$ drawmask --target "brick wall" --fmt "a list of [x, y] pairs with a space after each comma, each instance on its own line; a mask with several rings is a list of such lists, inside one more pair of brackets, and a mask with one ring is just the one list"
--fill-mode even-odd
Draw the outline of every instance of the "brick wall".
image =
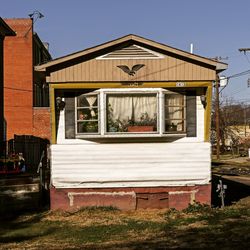
[[32, 134], [33, 124], [32, 126], [33, 119], [32, 117], [33, 113], [32, 109], [33, 103], [33, 63], [32, 40], [32, 19], [5, 19], [6, 23], [16, 32], [16, 37], [6, 37], [4, 45], [4, 76], [5, 80], [4, 93], [4, 114], [7, 124], [7, 139], [13, 138], [14, 134]]
[[100, 188], [96, 189], [84, 188], [61, 188], [57, 189], [53, 187], [50, 189], [51, 209], [55, 210], [59, 209], [64, 210], [73, 210], [88, 206], [111, 206], [116, 207], [122, 210], [130, 210], [150, 208], [156, 208], [160, 209], [165, 208], [174, 208], [180, 210], [187, 208], [189, 204], [196, 202], [211, 205], [211, 183], [206, 185], [186, 186], [139, 188]]
[[33, 28], [31, 19], [26, 18], [24, 19], [5, 19], [6, 23], [16, 32], [16, 37], [6, 37], [4, 45], [4, 76], [5, 80], [4, 93], [4, 114], [7, 124], [7, 140], [13, 138], [14, 134], [21, 135], [32, 135], [50, 139], [50, 131], [49, 112], [48, 108], [39, 110], [35, 108], [33, 112]]
[[33, 109], [33, 135], [36, 136], [50, 140], [51, 136], [50, 116], [50, 108], [42, 107], [36, 107], [34, 108]]

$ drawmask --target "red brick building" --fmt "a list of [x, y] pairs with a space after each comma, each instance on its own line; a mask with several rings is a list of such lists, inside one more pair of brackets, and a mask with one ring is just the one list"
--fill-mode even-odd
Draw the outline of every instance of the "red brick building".
[[4, 147], [2, 143], [5, 139], [4, 134], [4, 110], [3, 106], [4, 88], [4, 80], [3, 71], [4, 67], [3, 62], [3, 50], [4, 40], [6, 36], [15, 36], [15, 32], [6, 24], [2, 18], [0, 18], [0, 156], [2, 152]]
[[4, 116], [6, 123], [6, 139], [8, 140], [14, 137], [14, 134], [19, 135], [32, 135], [50, 139], [50, 124], [49, 95], [48, 88], [43, 77], [34, 74], [34, 66], [45, 62], [51, 59], [51, 57], [46, 47], [41, 41], [37, 34], [33, 32], [33, 20], [28, 18], [24, 18], [22, 19], [4, 19], [7, 24], [15, 31], [16, 35], [15, 37], [6, 37], [4, 45], [4, 76], [5, 80], [4, 85]]

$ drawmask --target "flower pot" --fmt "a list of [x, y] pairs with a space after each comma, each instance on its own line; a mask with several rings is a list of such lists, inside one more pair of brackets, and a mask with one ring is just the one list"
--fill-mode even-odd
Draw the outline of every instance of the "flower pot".
[[113, 126], [109, 127], [108, 132], [117, 132], [119, 130], [115, 127], [111, 127]]
[[154, 126], [128, 126], [128, 132], [150, 132], [154, 131]]

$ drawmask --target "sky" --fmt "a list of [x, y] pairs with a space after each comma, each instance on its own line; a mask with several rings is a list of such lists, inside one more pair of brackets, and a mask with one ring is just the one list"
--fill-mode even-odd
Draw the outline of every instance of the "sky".
[[[229, 77], [250, 69], [250, 51], [245, 53], [239, 52], [239, 48], [250, 48], [250, 1], [246, 0], [229, 1], [225, 0], [112, 0], [1, 0], [0, 14], [1, 18], [25, 18], [36, 10], [45, 16], [34, 23], [34, 31], [37, 32], [42, 41], [49, 43], [49, 50], [53, 58], [59, 57], [107, 42], [129, 34], [134, 34], [189, 52], [191, 42], [194, 47], [194, 54], [210, 58], [221, 57], [223, 62], [228, 63], [228, 69], [221, 74]], [[242, 102], [250, 104], [250, 88], [247, 83], [250, 73], [240, 77], [230, 78], [228, 84], [221, 93], [221, 99], [232, 99], [236, 102]]]

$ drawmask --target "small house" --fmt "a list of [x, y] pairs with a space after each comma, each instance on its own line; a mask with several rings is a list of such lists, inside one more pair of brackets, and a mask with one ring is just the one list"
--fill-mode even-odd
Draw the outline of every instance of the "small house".
[[212, 89], [218, 73], [226, 69], [228, 65], [134, 35], [128, 35], [118, 39], [56, 59], [36, 67], [36, 74], [45, 77], [50, 89], [50, 98], [52, 133], [51, 146], [51, 209], [63, 209], [68, 210], [86, 206], [112, 206], [127, 210], [143, 208], [174, 208], [181, 209], [187, 207], [189, 203], [198, 202], [210, 204], [211, 190], [211, 147], [209, 139]]

